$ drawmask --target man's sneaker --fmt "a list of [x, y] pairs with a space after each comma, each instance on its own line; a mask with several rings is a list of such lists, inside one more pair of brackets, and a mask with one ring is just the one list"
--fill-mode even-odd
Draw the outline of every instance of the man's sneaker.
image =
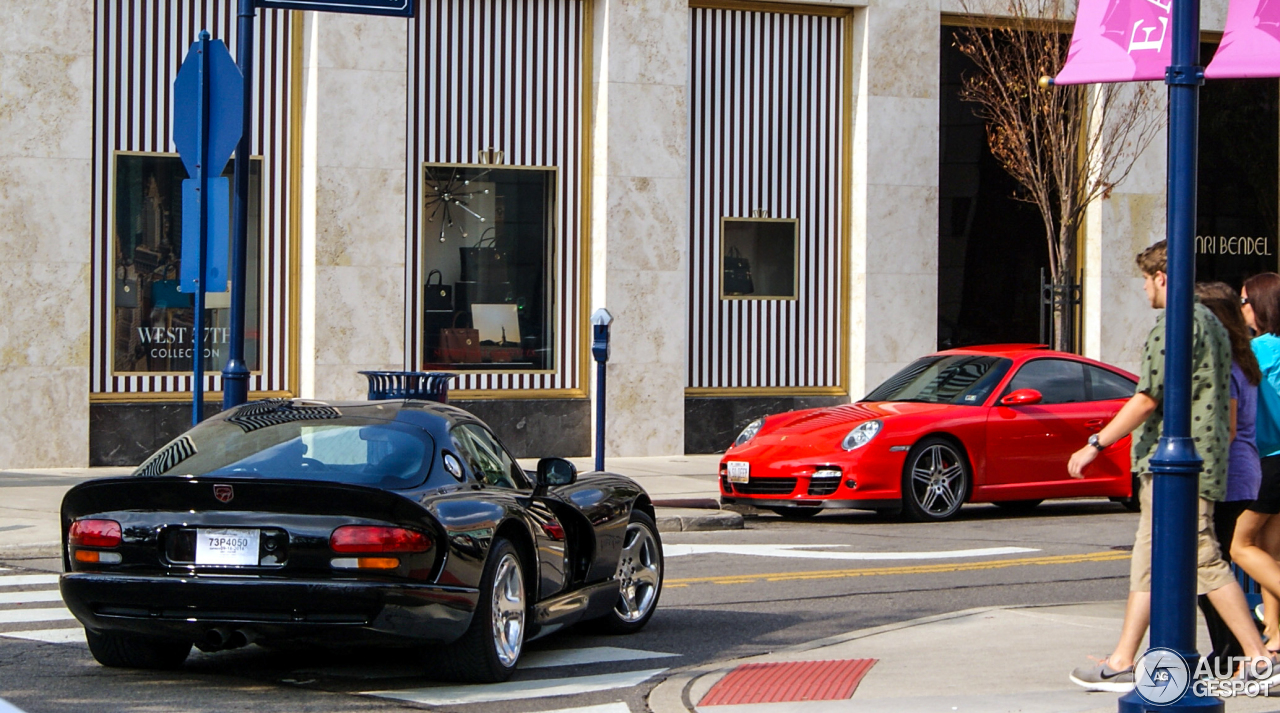
[[1110, 667], [1109, 662], [1105, 661], [1095, 666], [1076, 668], [1069, 677], [1072, 682], [1090, 691], [1094, 691], [1124, 693], [1134, 689], [1135, 683], [1133, 667], [1117, 670]]

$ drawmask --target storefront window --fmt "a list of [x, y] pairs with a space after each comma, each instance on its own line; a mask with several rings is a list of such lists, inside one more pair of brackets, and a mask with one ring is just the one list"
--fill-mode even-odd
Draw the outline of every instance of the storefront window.
[[741, 218], [722, 218], [722, 250], [721, 299], [795, 299], [797, 281], [798, 223], [795, 219]]
[[[177, 155], [117, 153], [115, 169], [115, 189], [113, 275], [114, 372], [119, 373], [166, 373], [191, 371], [194, 341], [194, 295], [177, 291], [182, 254], [182, 181], [188, 176]], [[260, 215], [261, 159], [250, 162], [250, 190], [247, 258], [245, 359], [251, 371], [259, 369]], [[206, 372], [219, 372], [226, 363], [230, 330], [230, 291], [207, 294], [204, 343]], [[234, 162], [229, 162], [223, 175], [232, 176]]]
[[424, 368], [543, 371], [554, 369], [553, 239], [557, 176], [555, 168], [503, 166], [426, 164], [424, 170], [422, 251]]
[[[1278, 172], [1280, 168], [1278, 141], [1280, 87], [1275, 79], [1235, 79], [1208, 83], [1201, 88], [1196, 251], [1196, 279], [1224, 281], [1239, 289], [1245, 278], [1261, 272], [1276, 271], [1280, 260], [1280, 247], [1277, 243]], [[1213, 57], [1215, 45], [1202, 46], [1202, 58]]]

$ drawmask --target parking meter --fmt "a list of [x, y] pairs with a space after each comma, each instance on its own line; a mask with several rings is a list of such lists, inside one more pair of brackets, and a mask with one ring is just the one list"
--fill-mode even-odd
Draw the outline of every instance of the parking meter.
[[597, 363], [595, 464], [595, 471], [604, 471], [605, 407], [606, 399], [606, 363], [609, 357], [610, 347], [610, 325], [613, 319], [608, 310], [603, 307], [594, 312], [591, 318], [593, 329], [592, 355]]

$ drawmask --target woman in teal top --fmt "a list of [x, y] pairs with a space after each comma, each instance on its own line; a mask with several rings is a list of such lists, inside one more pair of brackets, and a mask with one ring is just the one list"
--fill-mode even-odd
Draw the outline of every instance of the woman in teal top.
[[[1280, 513], [1280, 273], [1262, 273], [1246, 280], [1242, 290], [1242, 313], [1248, 325], [1256, 335], [1251, 344], [1263, 377], [1258, 389], [1256, 420], [1256, 443], [1261, 462], [1262, 478], [1257, 498], [1248, 509], [1253, 512], [1274, 515]], [[1280, 588], [1280, 582], [1260, 582], [1263, 590], [1265, 631], [1270, 649], [1280, 645], [1280, 600], [1272, 592]], [[1265, 524], [1258, 543], [1276, 559], [1280, 559], [1280, 518], [1271, 517]]]

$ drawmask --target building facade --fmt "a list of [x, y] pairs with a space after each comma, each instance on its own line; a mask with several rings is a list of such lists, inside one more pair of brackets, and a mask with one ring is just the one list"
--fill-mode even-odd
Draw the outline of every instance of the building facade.
[[[355, 400], [366, 393], [361, 370], [445, 370], [457, 373], [450, 399], [488, 420], [519, 455], [588, 455], [594, 441], [589, 314], [603, 306], [613, 314], [606, 449], [609, 456], [721, 451], [745, 423], [764, 413], [854, 401], [909, 362], [943, 345], [995, 338], [1034, 342], [1035, 295], [989, 289], [1032, 284], [1044, 238], [1012, 220], [971, 111], [953, 96], [961, 70], [949, 39], [953, 27], [975, 20], [949, 4], [911, 0], [799, 3], [687, 0], [421, 0], [414, 19], [258, 10], [252, 150], [246, 351], [253, 395]], [[197, 347], [207, 355], [208, 411], [217, 409], [230, 312], [225, 293], [209, 293], [209, 329], [196, 341], [190, 295], [180, 291], [182, 165], [172, 146], [173, 76], [201, 28], [235, 48], [235, 0], [78, 0], [64, 4], [15, 3], [0, 33], [0, 186], [0, 395], [0, 468], [136, 463], [190, 423], [191, 357]], [[1084, 353], [1132, 369], [1151, 315], [1131, 256], [1164, 234], [1164, 154], [1161, 134], [1125, 181], [1091, 211], [1082, 246]], [[1232, 153], [1230, 139], [1215, 144], [1217, 190], [1202, 202], [1201, 273], [1226, 278], [1276, 266], [1276, 82], [1221, 90], [1216, 137], [1254, 130], [1259, 149]], [[1205, 27], [1221, 28], [1226, 2], [1205, 4]]]

